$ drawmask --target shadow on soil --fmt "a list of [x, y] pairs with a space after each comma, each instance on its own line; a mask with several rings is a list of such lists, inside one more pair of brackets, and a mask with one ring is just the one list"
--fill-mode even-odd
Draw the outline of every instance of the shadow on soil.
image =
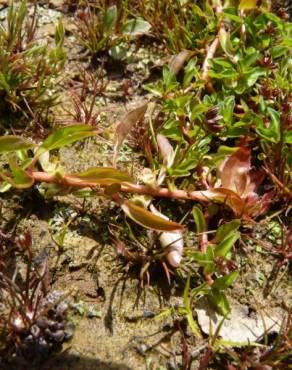
[[102, 361], [97, 358], [91, 358], [81, 357], [77, 355], [68, 354], [64, 354], [50, 360], [43, 364], [36, 366], [22, 364], [12, 365], [14, 364], [4, 365], [0, 364], [0, 370], [132, 370], [131, 368], [123, 364], [107, 362]]

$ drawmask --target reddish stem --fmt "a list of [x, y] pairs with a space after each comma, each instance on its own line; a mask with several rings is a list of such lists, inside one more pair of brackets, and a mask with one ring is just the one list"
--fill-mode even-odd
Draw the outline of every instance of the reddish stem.
[[[176, 190], [172, 191], [167, 188], [158, 187], [154, 188], [146, 185], [142, 185], [132, 184], [121, 184], [121, 192], [126, 193], [133, 193], [138, 194], [149, 195], [155, 197], [161, 197], [177, 199], [188, 200], [194, 200], [203, 202], [207, 202], [210, 200], [200, 191], [194, 191]], [[85, 188], [86, 187], [95, 187], [97, 183], [89, 182], [85, 182], [82, 180], [77, 179], [69, 175], [65, 175], [61, 178], [58, 178], [56, 175], [43, 172], [31, 172], [30, 175], [34, 180], [38, 182], [53, 183], [68, 186]]]

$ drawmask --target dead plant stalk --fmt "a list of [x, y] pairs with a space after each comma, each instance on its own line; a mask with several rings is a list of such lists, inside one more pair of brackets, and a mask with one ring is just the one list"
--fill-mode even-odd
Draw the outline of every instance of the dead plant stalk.
[[[205, 82], [207, 86], [209, 82], [209, 78], [208, 74], [210, 66], [210, 62], [214, 57], [216, 52], [219, 45], [219, 34], [221, 29], [224, 28], [224, 22], [220, 19], [218, 32], [215, 38], [212, 42], [207, 48], [207, 53], [202, 66], [202, 73], [201, 77]], [[214, 1], [214, 7], [218, 16], [221, 16], [223, 10], [222, 5], [220, 0], [216, 1]], [[193, 87], [192, 83], [186, 90], [185, 88], [185, 93], [187, 93], [191, 91]]]

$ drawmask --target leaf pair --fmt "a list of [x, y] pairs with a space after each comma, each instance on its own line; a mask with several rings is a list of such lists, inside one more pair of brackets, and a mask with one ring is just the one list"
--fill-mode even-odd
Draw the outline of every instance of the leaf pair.
[[[240, 225], [240, 220], [232, 220], [232, 221], [221, 226], [218, 229], [215, 237], [211, 244], [207, 248], [206, 253], [202, 252], [190, 252], [189, 255], [190, 257], [198, 262], [201, 267], [202, 265], [204, 275], [210, 275], [217, 270], [215, 259], [218, 257], [225, 259], [228, 254], [236, 241], [240, 238], [240, 233], [237, 231]], [[195, 222], [197, 226], [197, 231], [202, 232], [205, 230], [205, 224], [202, 218], [202, 214], [196, 207], [193, 211]]]
[[228, 204], [234, 211], [236, 215], [241, 215], [246, 216], [251, 215], [255, 212], [254, 207], [259, 200], [259, 197], [256, 191], [258, 187], [263, 180], [265, 175], [262, 170], [251, 170], [251, 151], [249, 148], [241, 147], [238, 150], [224, 160], [219, 169], [219, 179], [220, 177], [222, 187], [214, 189], [212, 191], [217, 191], [223, 195], [226, 194]]
[[224, 291], [232, 285], [239, 275], [237, 271], [234, 271], [229, 274], [216, 279], [212, 286], [210, 286], [206, 283], [204, 283], [198, 287], [193, 289], [191, 292], [191, 297], [204, 296], [209, 300], [219, 313], [225, 316], [230, 312], [230, 306], [227, 298]]
[[1, 178], [15, 188], [20, 189], [30, 188], [34, 183], [34, 179], [24, 170], [20, 167], [13, 161], [9, 162], [11, 172], [9, 173], [0, 172], [0, 178]]

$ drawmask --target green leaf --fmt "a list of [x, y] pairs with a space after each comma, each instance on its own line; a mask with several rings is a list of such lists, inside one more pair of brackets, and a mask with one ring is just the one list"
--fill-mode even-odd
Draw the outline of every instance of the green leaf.
[[250, 48], [250, 49], [248, 53], [240, 62], [240, 63], [243, 67], [243, 70], [245, 70], [252, 65], [257, 61], [260, 55], [260, 53], [259, 51], [254, 49], [255, 48]]
[[49, 151], [60, 148], [67, 145], [71, 144], [79, 140], [83, 139], [87, 137], [96, 135], [96, 131], [92, 126], [86, 125], [71, 125], [73, 126], [68, 126], [60, 129], [49, 136], [44, 141], [37, 151], [34, 157], [38, 158], [42, 154], [47, 151]]
[[221, 112], [220, 112], [223, 116], [224, 122], [228, 124], [228, 125], [232, 124], [232, 120], [235, 103], [235, 97], [233, 96], [229, 96], [225, 98], [222, 105]]
[[187, 313], [186, 316], [188, 323], [192, 331], [195, 336], [201, 338], [201, 334], [200, 333], [199, 328], [193, 317], [192, 311], [191, 311]]
[[59, 21], [55, 31], [55, 44], [59, 47], [63, 46], [65, 34], [65, 29], [63, 24], [60, 19]]
[[127, 216], [140, 225], [149, 229], [154, 229], [152, 230], [171, 232], [180, 231], [184, 229], [184, 227], [176, 222], [170, 221], [156, 215], [133, 203], [129, 201], [124, 201], [121, 205], [121, 207]]
[[[4, 193], [10, 190], [12, 186], [9, 182], [5, 181], [2, 182], [4, 183], [0, 183], [0, 193]], [[0, 177], [1, 179], [1, 175], [0, 173]]]
[[198, 104], [194, 105], [194, 106], [191, 113], [191, 119], [194, 120], [200, 116], [201, 114], [206, 112], [207, 110], [208, 112], [209, 107], [208, 105], [201, 103], [202, 104]]
[[104, 14], [103, 24], [106, 31], [110, 31], [115, 26], [117, 18], [117, 7], [115, 4], [107, 9], [105, 15]]
[[5, 91], [8, 95], [10, 92], [10, 88], [11, 88], [5, 76], [1, 71], [0, 74], [0, 89], [6, 90]]
[[119, 44], [114, 46], [109, 49], [109, 54], [113, 59], [118, 60], [122, 60], [126, 58], [128, 50], [124, 44]]
[[197, 233], [201, 233], [205, 231], [206, 229], [206, 225], [204, 216], [202, 210], [198, 207], [194, 206], [192, 210], [192, 214], [195, 222], [196, 227], [196, 231]]
[[231, 9], [226, 8], [223, 13], [224, 15], [225, 16], [231, 20], [238, 23], [242, 23], [242, 19], [241, 17], [236, 15], [232, 13], [233, 8]]
[[232, 285], [233, 283], [237, 278], [239, 274], [237, 271], [234, 271], [229, 274], [220, 278], [216, 279], [212, 286], [212, 288], [214, 288], [218, 290], [222, 290], [226, 289]]
[[195, 297], [199, 295], [205, 295], [209, 294], [211, 289], [207, 282], [206, 282], [195, 288], [191, 291], [190, 297]]
[[193, 332], [195, 336], [200, 337], [201, 337], [200, 331], [198, 326], [193, 317], [192, 308], [191, 310], [190, 303], [189, 293], [190, 287], [190, 276], [188, 276], [186, 284], [184, 290], [184, 296], [183, 294], [184, 300], [184, 304], [186, 312], [185, 316], [186, 316], [188, 323]]
[[8, 182], [14, 187], [18, 189], [23, 189], [30, 188], [34, 183], [34, 179], [28, 175], [28, 173], [14, 163], [14, 162], [10, 161], [10, 167], [12, 175], [12, 177], [9, 176], [1, 172], [0, 173], [0, 177]]
[[260, 76], [265, 76], [267, 73], [265, 69], [260, 67], [254, 67], [250, 72], [246, 72], [245, 74], [246, 82], [248, 87], [252, 87], [256, 82]]
[[92, 317], [101, 318], [102, 316], [102, 312], [97, 309], [93, 306], [91, 306], [88, 308], [87, 317], [94, 318]]
[[203, 272], [205, 275], [210, 274], [216, 270], [216, 267], [214, 263], [214, 246], [210, 245], [209, 245], [207, 249], [206, 253], [200, 252], [192, 252], [188, 254], [192, 259], [196, 261], [199, 265], [203, 267]]
[[123, 25], [122, 32], [124, 35], [135, 36], [141, 35], [146, 33], [150, 30], [151, 26], [148, 22], [140, 18], [136, 18], [138, 19], [132, 19], [128, 21]]
[[283, 135], [283, 139], [285, 143], [290, 144], [292, 144], [292, 131], [285, 131]]
[[[214, 247], [213, 245], [209, 245], [207, 248], [206, 255], [206, 261], [208, 262], [204, 267], [203, 271], [204, 275], [208, 275], [213, 273], [216, 269], [216, 266], [214, 262], [214, 258], [215, 256], [214, 251]], [[212, 261], [212, 263], [209, 262]]]
[[218, 79], [224, 79], [235, 78], [239, 75], [238, 74], [235, 70], [229, 69], [227, 69], [220, 72], [216, 72], [212, 70], [210, 70], [208, 74], [209, 74], [210, 77]]
[[272, 46], [269, 51], [273, 59], [276, 59], [282, 56], [287, 55], [288, 52], [289, 54], [289, 47], [288, 47], [281, 45], [277, 45], [273, 47]]
[[16, 151], [21, 150], [25, 150], [33, 148], [36, 145], [18, 136], [7, 135], [9, 136], [4, 136], [0, 137], [0, 154], [3, 153], [7, 153]]
[[197, 61], [195, 58], [191, 58], [193, 59], [190, 59], [184, 70], [183, 85], [183, 87], [187, 87], [191, 82], [194, 77], [198, 77], [200, 75], [196, 66]]
[[188, 275], [188, 276], [184, 290], [183, 296], [184, 304], [184, 305], [186, 308], [189, 307], [189, 298], [190, 282], [190, 275]]
[[259, 117], [254, 115], [253, 117], [255, 120], [257, 125], [256, 129], [257, 133], [265, 139], [274, 143], [278, 143], [279, 142], [281, 137], [280, 126], [280, 116], [279, 112], [278, 112], [272, 108], [268, 107], [267, 109], [267, 113], [268, 113], [270, 117], [270, 121], [268, 122], [268, 126], [265, 125], [263, 121]]
[[257, 0], [240, 0], [239, 6], [239, 10], [251, 10], [255, 8], [256, 8]]
[[240, 220], [239, 219], [235, 219], [231, 221], [220, 226], [217, 231], [216, 234], [215, 238], [214, 243], [219, 243], [225, 239], [230, 236], [230, 234], [238, 230], [241, 224]]
[[96, 168], [92, 168], [84, 172], [71, 174], [66, 175], [66, 179], [77, 184], [83, 184], [102, 185], [121, 184], [125, 182], [133, 182], [133, 179], [126, 173], [119, 170], [115, 168], [107, 167], [98, 167]]
[[220, 44], [222, 48], [228, 57], [232, 59], [230, 60], [233, 60], [234, 49], [231, 42], [230, 37], [230, 33], [225, 30], [225, 28], [221, 28], [219, 32], [219, 38]]
[[209, 296], [208, 294], [208, 298], [213, 304], [216, 308], [219, 314], [226, 316], [230, 311], [230, 306], [226, 296], [222, 291], [219, 291], [215, 289], [212, 289], [212, 292]]
[[238, 232], [234, 232], [234, 233], [230, 235], [221, 242], [219, 243], [221, 244], [217, 245], [214, 251], [215, 256], [219, 256], [224, 258], [231, 249], [234, 244], [240, 237], [240, 233]]
[[70, 191], [71, 189], [66, 186], [58, 184], [56, 184], [50, 183], [52, 184], [47, 183], [43, 183], [39, 189], [40, 193], [44, 196], [45, 199], [50, 199], [57, 195], [67, 195]]

